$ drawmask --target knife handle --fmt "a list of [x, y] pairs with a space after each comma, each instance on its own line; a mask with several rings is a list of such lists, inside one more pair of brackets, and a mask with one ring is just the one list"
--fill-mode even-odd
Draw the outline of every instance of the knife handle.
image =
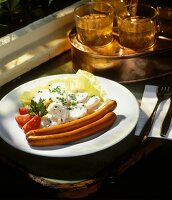
[[163, 137], [165, 137], [169, 129], [172, 117], [172, 96], [170, 99], [170, 105], [167, 112], [163, 122], [162, 124], [161, 131], [160, 135]]
[[158, 100], [155, 106], [153, 111], [152, 112], [152, 113], [144, 125], [141, 131], [140, 135], [142, 142], [148, 137], [149, 133], [151, 130], [154, 120], [156, 113], [160, 103], [161, 103], [161, 99], [158, 99]]

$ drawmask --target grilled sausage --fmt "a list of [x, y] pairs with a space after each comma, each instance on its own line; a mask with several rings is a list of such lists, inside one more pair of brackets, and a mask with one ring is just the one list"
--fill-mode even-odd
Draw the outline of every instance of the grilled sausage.
[[96, 121], [101, 118], [107, 113], [114, 110], [116, 108], [117, 104], [118, 103], [114, 100], [109, 100], [100, 108], [94, 112], [90, 114], [79, 119], [74, 120], [63, 124], [53, 126], [46, 128], [41, 128], [29, 131], [26, 135], [26, 138], [30, 136], [39, 136], [55, 134], [63, 132], [65, 132], [77, 129], [95, 121]]
[[32, 146], [46, 146], [61, 145], [76, 141], [86, 137], [90, 136], [106, 129], [112, 125], [115, 121], [117, 117], [115, 113], [113, 112], [109, 112], [106, 114], [101, 118], [93, 122], [81, 127], [71, 131], [48, 135], [40, 136], [28, 136], [27, 139], [28, 143]]

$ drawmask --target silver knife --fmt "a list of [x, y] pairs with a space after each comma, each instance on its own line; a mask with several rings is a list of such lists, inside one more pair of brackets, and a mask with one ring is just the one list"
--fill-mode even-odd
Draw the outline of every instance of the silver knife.
[[171, 123], [172, 115], [172, 92], [171, 90], [170, 105], [167, 112], [162, 124], [161, 131], [160, 135], [163, 137], [165, 137], [169, 129]]

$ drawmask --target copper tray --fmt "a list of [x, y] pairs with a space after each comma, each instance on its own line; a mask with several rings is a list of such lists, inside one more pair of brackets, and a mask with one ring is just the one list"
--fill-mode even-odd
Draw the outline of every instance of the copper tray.
[[146, 50], [135, 51], [128, 48], [124, 48], [120, 46], [118, 40], [118, 36], [114, 33], [114, 40], [110, 44], [99, 47], [89, 47], [82, 44], [77, 40], [76, 34], [76, 30], [74, 27], [69, 34], [69, 38], [71, 45], [72, 62], [74, 71], [81, 69], [86, 70], [96, 75], [111, 79], [121, 83], [129, 83], [160, 77], [165, 75], [172, 74], [172, 65], [171, 67], [172, 59], [172, 39], [167, 37], [159, 36], [154, 47]]

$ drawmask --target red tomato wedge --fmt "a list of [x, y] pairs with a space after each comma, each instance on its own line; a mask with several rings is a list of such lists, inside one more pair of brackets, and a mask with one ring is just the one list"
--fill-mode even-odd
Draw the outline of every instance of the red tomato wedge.
[[24, 107], [19, 107], [19, 114], [24, 115], [24, 114], [28, 114], [28, 112], [26, 108]]
[[37, 115], [34, 115], [36, 116], [32, 116], [34, 117], [28, 121], [22, 128], [25, 133], [29, 132], [28, 131], [40, 128], [41, 122], [41, 117]]
[[16, 115], [15, 118], [15, 119], [20, 127], [23, 127], [27, 122], [31, 120], [34, 116], [33, 116], [29, 114], [18, 114], [20, 115]]

